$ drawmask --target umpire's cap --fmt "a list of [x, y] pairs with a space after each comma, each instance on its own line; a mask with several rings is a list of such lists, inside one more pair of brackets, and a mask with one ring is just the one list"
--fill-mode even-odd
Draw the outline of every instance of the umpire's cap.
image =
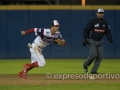
[[104, 13], [104, 10], [101, 8], [100, 8], [96, 11], [99, 13]]
[[51, 23], [51, 26], [60, 26], [59, 22], [57, 20], [53, 20]]

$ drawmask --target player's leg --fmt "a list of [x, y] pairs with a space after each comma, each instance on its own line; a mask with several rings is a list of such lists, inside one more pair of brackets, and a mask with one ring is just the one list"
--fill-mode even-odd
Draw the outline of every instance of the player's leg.
[[31, 63], [33, 63], [37, 62], [37, 67], [41, 67], [45, 66], [46, 63], [44, 57], [42, 53], [42, 50], [37, 48], [36, 46], [35, 48], [35, 52], [32, 53], [31, 61], [32, 59]]
[[[24, 67], [24, 72], [27, 72], [32, 69], [36, 67], [43, 67], [46, 63], [44, 58], [42, 54], [42, 50], [41, 49], [40, 50], [38, 46], [34, 45], [31, 46], [34, 47], [30, 49], [31, 55], [31, 63], [29, 64], [25, 64]], [[33, 49], [34, 49], [34, 50], [33, 51]]]
[[28, 71], [36, 67], [43, 67], [45, 64], [45, 60], [42, 54], [42, 50], [38, 49], [40, 48], [34, 44], [33, 43], [31, 49], [30, 47], [31, 57], [31, 63], [30, 64], [26, 63], [24, 66], [24, 68], [18, 75], [19, 77], [23, 79], [27, 79], [27, 77], [26, 76]]
[[27, 79], [26, 74], [27, 76], [27, 72], [35, 67], [35, 65], [37, 62], [33, 63], [29, 63], [31, 64], [26, 63], [24, 66], [24, 69], [20, 72], [19, 72], [18, 76], [23, 79]]
[[97, 75], [97, 71], [99, 67], [102, 60], [103, 54], [103, 44], [101, 44], [101, 45], [97, 47], [98, 53], [98, 55], [94, 63], [94, 65], [91, 71], [91, 73], [95, 74], [96, 73]]
[[94, 41], [93, 42], [88, 44], [89, 49], [90, 53], [89, 57], [87, 59], [83, 64], [84, 70], [86, 72], [88, 72], [88, 66], [92, 65], [91, 64], [97, 56], [97, 49], [95, 44]]

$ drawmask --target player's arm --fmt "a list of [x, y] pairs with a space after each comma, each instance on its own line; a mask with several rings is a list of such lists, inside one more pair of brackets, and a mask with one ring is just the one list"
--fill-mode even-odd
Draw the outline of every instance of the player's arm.
[[112, 43], [113, 42], [112, 37], [111, 30], [110, 32], [110, 27], [106, 21], [106, 23], [107, 27], [105, 33], [108, 40]]
[[83, 35], [84, 41], [83, 42], [83, 46], [86, 46], [87, 42], [87, 39], [89, 35], [91, 28], [92, 30], [93, 25], [92, 20], [89, 20], [85, 27], [83, 31]]
[[35, 32], [35, 35], [37, 33], [38, 29], [36, 28], [32, 28], [30, 29], [25, 31], [21, 31], [21, 34], [24, 35], [29, 34]]
[[87, 40], [89, 33], [92, 27], [93, 27], [92, 20], [89, 20], [85, 27], [83, 31], [83, 36], [84, 40]]

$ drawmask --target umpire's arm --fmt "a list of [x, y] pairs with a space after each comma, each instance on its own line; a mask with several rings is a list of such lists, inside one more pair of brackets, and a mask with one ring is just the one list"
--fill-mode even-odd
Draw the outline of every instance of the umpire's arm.
[[92, 20], [89, 20], [85, 27], [83, 33], [83, 37], [85, 41], [88, 37], [90, 32], [90, 31], [92, 28], [93, 27]]
[[110, 27], [107, 23], [106, 21], [106, 25], [107, 25], [105, 33], [108, 40], [112, 43], [113, 42], [112, 37], [112, 36], [111, 32]]

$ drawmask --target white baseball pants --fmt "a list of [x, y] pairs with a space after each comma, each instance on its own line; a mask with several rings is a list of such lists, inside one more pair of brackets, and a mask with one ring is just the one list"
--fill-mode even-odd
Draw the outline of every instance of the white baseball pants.
[[31, 63], [38, 62], [39, 67], [41, 67], [45, 66], [46, 63], [43, 55], [42, 54], [42, 49], [41, 49], [34, 43], [32, 43], [32, 48], [30, 48], [31, 56]]

